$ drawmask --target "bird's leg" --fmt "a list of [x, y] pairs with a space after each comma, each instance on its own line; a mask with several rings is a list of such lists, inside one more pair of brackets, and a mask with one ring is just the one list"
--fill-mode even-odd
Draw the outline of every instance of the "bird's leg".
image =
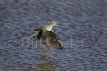
[[43, 48], [45, 53], [50, 53], [51, 55], [51, 52], [43, 46], [42, 42], [40, 40], [40, 44], [42, 48]]
[[44, 50], [45, 53], [50, 53], [51, 55], [51, 52], [42, 45], [41, 45]]

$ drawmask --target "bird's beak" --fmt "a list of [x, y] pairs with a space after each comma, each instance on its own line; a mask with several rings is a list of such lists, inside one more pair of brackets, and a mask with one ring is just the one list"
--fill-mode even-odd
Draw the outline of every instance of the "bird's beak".
[[62, 27], [58, 26], [58, 27], [64, 29]]

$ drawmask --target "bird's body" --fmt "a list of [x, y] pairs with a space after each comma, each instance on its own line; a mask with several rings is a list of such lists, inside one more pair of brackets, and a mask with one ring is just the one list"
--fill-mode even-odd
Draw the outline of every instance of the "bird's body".
[[[56, 48], [61, 50], [65, 49], [60, 41], [60, 40], [55, 33], [52, 28], [55, 26], [58, 26], [55, 21], [52, 21], [49, 25], [41, 27], [41, 28], [34, 29], [34, 31], [38, 31], [38, 33], [32, 37], [36, 38], [33, 40], [40, 40], [42, 43], [42, 41], [46, 41], [48, 45], [49, 45]], [[44, 47], [44, 46], [43, 45], [43, 47]]]

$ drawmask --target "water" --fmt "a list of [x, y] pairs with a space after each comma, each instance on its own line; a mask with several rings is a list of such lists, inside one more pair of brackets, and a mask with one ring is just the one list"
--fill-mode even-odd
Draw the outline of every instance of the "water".
[[[2, 0], [0, 3], [0, 54], [0, 71], [106, 71], [107, 69], [107, 1], [105, 0], [65, 0], [38, 0], [28, 0], [30, 1], [24, 0], [12, 0], [4, 1]], [[48, 44], [44, 44], [52, 53], [51, 57], [47, 59], [45, 59], [45, 55], [42, 48], [39, 45], [39, 43], [30, 41], [26, 42], [25, 39], [32, 35], [32, 31], [35, 27], [36, 28], [49, 24], [52, 20], [56, 21], [62, 28], [53, 28], [63, 43], [66, 49], [62, 51], [60, 50], [55, 49], [52, 47], [46, 45]], [[37, 58], [40, 57], [40, 59]]]

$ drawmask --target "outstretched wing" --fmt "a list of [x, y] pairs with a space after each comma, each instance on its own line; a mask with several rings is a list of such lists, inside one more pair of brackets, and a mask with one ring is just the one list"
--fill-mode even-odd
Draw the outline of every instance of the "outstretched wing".
[[36, 28], [32, 31], [38, 31], [42, 28]]
[[48, 45], [49, 45], [56, 48], [56, 49], [60, 49], [61, 50], [65, 49], [57, 36], [54, 32], [53, 29], [52, 31], [48, 31], [45, 33], [47, 33], [45, 37], [47, 39], [45, 39]]
[[26, 40], [33, 40], [34, 41], [42, 39], [42, 29], [40, 28], [36, 28], [38, 29], [33, 30], [38, 32], [33, 32], [32, 35]]

